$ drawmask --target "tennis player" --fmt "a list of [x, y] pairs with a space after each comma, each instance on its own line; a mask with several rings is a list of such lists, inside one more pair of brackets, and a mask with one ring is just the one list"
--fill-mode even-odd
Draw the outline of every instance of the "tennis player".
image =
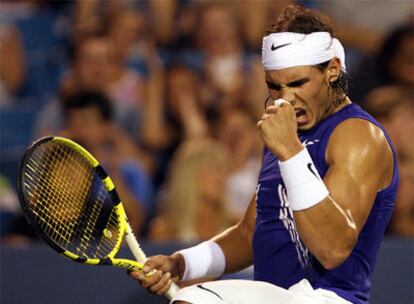
[[147, 276], [137, 272], [130, 274], [152, 292], [162, 294], [167, 290], [172, 277], [185, 281], [198, 278], [215, 277], [254, 265], [254, 281], [227, 280], [204, 283], [182, 289], [174, 299], [174, 303], [214, 304], [337, 303], [368, 303], [372, 274], [381, 240], [391, 215], [397, 191], [398, 171], [395, 152], [388, 136], [380, 124], [347, 97], [345, 88], [346, 70], [344, 50], [339, 40], [335, 38], [330, 20], [306, 9], [291, 5], [273, 23], [263, 40], [262, 59], [271, 102], [258, 124], [258, 129], [266, 146], [256, 194], [243, 218], [238, 224], [212, 239], [169, 256], [156, 256], [147, 260], [145, 271], [160, 269], [154, 276]]

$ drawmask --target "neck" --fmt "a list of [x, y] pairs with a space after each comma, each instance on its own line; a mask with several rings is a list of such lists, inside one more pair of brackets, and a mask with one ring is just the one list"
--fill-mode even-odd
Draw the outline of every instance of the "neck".
[[343, 108], [353, 102], [345, 95], [343, 95], [341, 99], [342, 100], [344, 101], [340, 102], [342, 103], [336, 104], [335, 100], [334, 102], [330, 102], [327, 106], [324, 117], [325, 118], [339, 111]]
[[349, 98], [349, 97], [345, 95], [342, 100], [343, 100], [340, 104], [336, 105], [334, 105], [334, 109], [333, 113], [336, 113], [337, 112], [346, 106], [352, 103], [352, 102]]

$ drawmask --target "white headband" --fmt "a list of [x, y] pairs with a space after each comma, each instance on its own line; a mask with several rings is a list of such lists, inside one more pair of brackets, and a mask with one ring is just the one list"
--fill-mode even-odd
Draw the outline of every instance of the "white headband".
[[280, 33], [273, 33], [263, 38], [262, 51], [262, 63], [265, 70], [277, 70], [292, 67], [306, 65], [316, 65], [330, 60], [335, 57], [340, 59], [342, 69], [346, 71], [344, 48], [338, 39], [334, 38], [327, 32], [316, 32], [309, 34], [303, 34], [288, 32], [282, 32]]

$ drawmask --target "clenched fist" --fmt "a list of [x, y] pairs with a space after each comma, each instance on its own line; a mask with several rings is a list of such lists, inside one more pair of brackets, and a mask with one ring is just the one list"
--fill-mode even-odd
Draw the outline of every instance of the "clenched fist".
[[257, 124], [260, 135], [268, 148], [277, 156], [279, 160], [284, 161], [292, 157], [302, 150], [303, 148], [297, 134], [297, 123], [295, 111], [291, 105], [286, 101], [267, 107], [264, 114]]

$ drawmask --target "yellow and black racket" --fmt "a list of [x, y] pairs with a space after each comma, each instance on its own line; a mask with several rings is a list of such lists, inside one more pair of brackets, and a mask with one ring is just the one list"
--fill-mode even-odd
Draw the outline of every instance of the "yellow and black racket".
[[[146, 258], [130, 227], [123, 206], [112, 181], [96, 159], [85, 149], [76, 143], [68, 139], [60, 137], [44, 137], [33, 143], [27, 150], [22, 161], [18, 185], [21, 205], [26, 218], [30, 224], [41, 238], [56, 251], [77, 262], [90, 265], [111, 265], [135, 271], [141, 271]], [[115, 257], [120, 248], [124, 235], [128, 245], [137, 261]], [[166, 295], [170, 300], [179, 288], [173, 283]]]

